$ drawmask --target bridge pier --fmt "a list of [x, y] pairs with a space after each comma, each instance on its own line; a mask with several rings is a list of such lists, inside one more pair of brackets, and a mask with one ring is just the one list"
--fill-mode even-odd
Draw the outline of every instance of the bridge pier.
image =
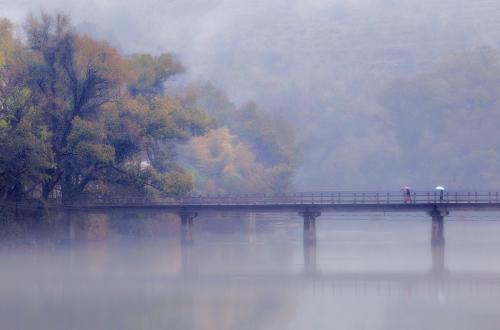
[[183, 273], [192, 273], [194, 265], [193, 258], [193, 247], [194, 243], [193, 228], [193, 220], [198, 216], [198, 212], [191, 212], [184, 208], [179, 214], [181, 221], [181, 259], [182, 265], [181, 265]]
[[299, 214], [303, 217], [304, 224], [303, 233], [303, 241], [304, 263], [304, 270], [308, 273], [313, 273], [317, 270], [316, 259], [316, 218], [320, 216], [321, 212], [317, 210], [307, 209]]
[[432, 269], [433, 273], [440, 274], [444, 272], [445, 268], [445, 249], [444, 226], [444, 216], [450, 213], [446, 210], [440, 210], [435, 207], [430, 213], [432, 218], [431, 237], [432, 263]]
[[445, 210], [440, 210], [436, 208], [434, 208], [430, 213], [432, 220], [431, 243], [434, 244], [444, 244], [445, 241], [444, 236], [444, 216], [449, 214], [449, 212]]

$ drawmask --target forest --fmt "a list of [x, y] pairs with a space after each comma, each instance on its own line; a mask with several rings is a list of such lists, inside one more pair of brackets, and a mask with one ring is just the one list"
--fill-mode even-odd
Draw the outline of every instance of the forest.
[[246, 192], [282, 192], [291, 189], [291, 176], [301, 160], [293, 129], [285, 120], [269, 113], [252, 101], [237, 106], [219, 89], [208, 83], [191, 83], [183, 86], [165, 85], [173, 77], [182, 75], [186, 68], [172, 53], [154, 55], [145, 53], [125, 54], [104, 41], [94, 39], [76, 30], [67, 14], [30, 14], [22, 26], [22, 35], [17, 34], [13, 23], [6, 19], [0, 21], [0, 199], [16, 201], [26, 198], [47, 199], [56, 198], [66, 202], [97, 196], [102, 198], [129, 195], [150, 197], [161, 196], [173, 197], [196, 193], [203, 194]]

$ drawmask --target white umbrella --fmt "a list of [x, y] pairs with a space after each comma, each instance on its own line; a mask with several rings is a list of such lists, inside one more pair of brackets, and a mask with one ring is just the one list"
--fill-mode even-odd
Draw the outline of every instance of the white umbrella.
[[434, 189], [439, 190], [445, 190], [445, 188], [441, 186], [438, 186]]

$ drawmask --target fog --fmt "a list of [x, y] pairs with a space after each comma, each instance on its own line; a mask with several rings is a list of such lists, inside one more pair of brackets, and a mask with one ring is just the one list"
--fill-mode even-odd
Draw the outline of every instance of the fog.
[[[500, 153], [499, 137], [500, 113], [500, 3], [495, 1], [367, 0], [217, 0], [89, 0], [0, 0], [0, 16], [15, 21], [18, 38], [27, 39], [22, 27], [29, 12], [68, 13], [77, 32], [93, 37], [68, 39], [49, 34], [46, 54], [10, 36], [10, 25], [0, 21], [1, 63], [7, 102], [1, 103], [1, 157], [0, 258], [0, 324], [8, 330], [44, 329], [332, 329], [497, 329], [500, 319], [499, 212], [481, 209], [497, 206]], [[253, 194], [293, 194], [298, 191], [377, 190], [398, 191], [403, 184], [418, 192], [442, 185], [450, 192], [465, 190], [472, 212], [448, 211], [454, 193], [434, 205], [422, 201], [390, 200], [401, 213], [356, 211], [357, 193], [350, 213], [329, 213], [321, 204], [302, 205], [301, 215], [280, 209], [282, 213], [193, 212], [185, 207], [176, 215], [160, 206], [185, 193], [232, 196], [236, 203]], [[66, 83], [67, 75], [52, 75], [40, 59], [59, 51], [58, 44], [89, 62], [73, 60], [76, 70], [91, 64], [98, 51], [117, 61], [103, 65], [101, 74], [111, 68], [123, 73], [133, 66], [131, 77], [117, 81], [110, 95], [124, 86], [129, 88], [120, 102], [111, 102], [83, 120], [63, 115], [71, 102], [66, 85], [47, 99], [41, 82]], [[73, 125], [85, 148], [52, 149], [36, 144]], [[23, 128], [8, 135], [15, 107], [44, 114], [39, 117], [25, 116], [35, 134], [26, 141]], [[105, 168], [116, 163], [134, 171], [141, 181], [125, 180]], [[45, 105], [59, 106], [65, 124], [46, 131], [54, 110]], [[74, 186], [57, 183], [62, 176], [82, 188], [80, 197], [69, 194]], [[148, 132], [156, 123], [179, 123], [160, 127], [163, 140]], [[148, 188], [155, 181], [166, 185], [153, 188], [170, 196], [166, 200]], [[476, 189], [493, 189], [478, 204]], [[104, 168], [102, 177], [94, 173], [101, 168], [93, 163], [96, 153]], [[50, 150], [39, 157], [30, 158], [29, 150]], [[134, 201], [154, 203], [144, 207], [119, 204]], [[128, 56], [139, 52], [157, 55], [167, 52], [174, 56]], [[63, 150], [64, 157], [54, 164], [52, 155]], [[28, 77], [38, 65], [39, 80]], [[94, 39], [107, 40], [119, 53]], [[31, 28], [35, 33], [40, 26], [34, 18]], [[123, 145], [128, 153], [114, 157]], [[49, 180], [55, 180], [47, 192], [44, 188]], [[105, 208], [106, 197], [115, 207]]]
[[[128, 53], [169, 51], [175, 53], [187, 67], [186, 81], [211, 81], [225, 92], [238, 104], [253, 99], [266, 110], [283, 115], [291, 121], [297, 129], [300, 146], [303, 151], [303, 162], [295, 174], [295, 186], [297, 190], [366, 189], [398, 187], [405, 182], [423, 188], [439, 183], [459, 188], [474, 187], [491, 184], [491, 177], [486, 166], [474, 167], [453, 163], [457, 170], [471, 169], [466, 179], [444, 171], [439, 167], [450, 167], [446, 160], [432, 155], [434, 164], [418, 164], [405, 153], [411, 152], [398, 143], [398, 130], [406, 130], [389, 116], [380, 101], [380, 95], [396, 79], [414, 77], [432, 70], [434, 64], [450, 56], [484, 45], [497, 47], [500, 41], [498, 16], [500, 4], [494, 1], [388, 1], [279, 1], [208, 1], [204, 0], [178, 1], [49, 1], [11, 1], [1, 0], [0, 12], [20, 24], [28, 12], [42, 8], [50, 12], [61, 10], [70, 14], [79, 30], [95, 37], [109, 40], [117, 47]], [[428, 156], [424, 151], [413, 151], [420, 161]], [[426, 126], [428, 119], [414, 123], [419, 130]], [[464, 154], [459, 151], [452, 151], [448, 158]], [[445, 137], [446, 142], [455, 143], [451, 137]], [[409, 164], [416, 167], [408, 171]]]
[[429, 240], [431, 222], [425, 214], [324, 214], [318, 223], [315, 269], [305, 269], [304, 258], [307, 253], [302, 240], [302, 219], [295, 215], [254, 214], [254, 226], [249, 226], [249, 214], [203, 214], [194, 222], [194, 245], [183, 246], [177, 231], [179, 223], [174, 216], [158, 215], [153, 218], [134, 212], [113, 219], [104, 214], [82, 217], [73, 215], [74, 227], [73, 239], [69, 241], [57, 226], [48, 232], [2, 242], [0, 250], [0, 318], [4, 327], [11, 329], [156, 329], [160, 328], [191, 329], [329, 329], [333, 326], [345, 329], [457, 329], [496, 329], [500, 318], [497, 306], [500, 299], [499, 265], [496, 251], [500, 248], [499, 226], [497, 213], [456, 213], [446, 221], [446, 246], [442, 265], [437, 264]]

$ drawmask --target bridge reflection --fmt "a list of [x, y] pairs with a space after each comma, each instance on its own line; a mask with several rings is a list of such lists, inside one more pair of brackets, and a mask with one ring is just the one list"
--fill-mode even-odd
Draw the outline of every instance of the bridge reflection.
[[[318, 272], [317, 257], [317, 245], [316, 218], [320, 216], [320, 212], [314, 211], [307, 211], [300, 214], [304, 217], [303, 228], [303, 273], [311, 275]], [[444, 217], [440, 212], [432, 213], [432, 219], [430, 231], [430, 244], [432, 261], [431, 273], [438, 275], [446, 272], [445, 261]], [[193, 256], [193, 247], [195, 243], [195, 239], [193, 231], [193, 222], [197, 215], [196, 213], [185, 212], [187, 213], [181, 213], [181, 235], [180, 240], [181, 246], [182, 274], [191, 274], [195, 271], [196, 265], [196, 261]], [[247, 228], [248, 244], [254, 244], [255, 236], [255, 228], [256, 224], [255, 213], [250, 213]]]
[[[440, 291], [459, 288], [476, 290], [483, 288], [500, 293], [500, 274], [495, 273], [467, 272], [451, 272], [446, 268], [445, 250], [446, 252], [444, 225], [444, 216], [440, 213], [433, 213], [429, 233], [430, 267], [427, 271], [375, 272], [323, 272], [318, 264], [317, 254], [318, 241], [316, 233], [316, 217], [320, 215], [319, 212], [300, 214], [304, 217], [303, 238], [303, 267], [301, 272], [268, 273], [260, 274], [246, 273], [227, 275], [208, 275], [199, 273], [196, 269], [196, 261], [193, 257], [193, 246], [196, 241], [189, 230], [181, 231], [187, 236], [180, 239], [182, 259], [182, 274], [181, 281], [186, 279], [185, 274], [196, 283], [227, 281], [242, 284], [256, 282], [280, 283], [278, 285], [295, 285], [311, 283], [333, 287], [349, 288], [355, 291], [387, 292], [399, 288], [403, 292], [414, 292], [424, 289], [432, 291]], [[255, 213], [249, 217], [252, 221], [248, 227], [248, 241], [250, 245], [254, 244], [255, 226]], [[188, 222], [182, 221], [183, 226]]]
[[[318, 249], [322, 242], [318, 238], [316, 221], [320, 221], [320, 212], [316, 210], [307, 210], [299, 214], [303, 220], [303, 228], [297, 228], [297, 218], [284, 219], [283, 223], [296, 223], [293, 230], [302, 231], [303, 235], [301, 245], [303, 257], [300, 271], [293, 271], [281, 273], [267, 273], [260, 271], [234, 274], [230, 271], [225, 275], [212, 275], [204, 273], [204, 265], [211, 263], [204, 260], [199, 260], [200, 256], [206, 257], [205, 245], [201, 239], [197, 246], [197, 235], [198, 231], [194, 230], [194, 224], [199, 221], [197, 212], [181, 212], [179, 224], [178, 249], [174, 252], [175, 258], [179, 260], [179, 276], [176, 275], [160, 279], [167, 281], [190, 281], [194, 284], [206, 282], [233, 281], [244, 284], [252, 281], [294, 285], [312, 283], [327, 285], [356, 288], [365, 286], [383, 291], [389, 288], [397, 288], [408, 290], [419, 290], [425, 287], [431, 287], [441, 289], [450, 286], [463, 286], [472, 288], [476, 286], [487, 287], [500, 291], [500, 274], [468, 273], [456, 273], [447, 269], [444, 212], [430, 212], [432, 220], [428, 222], [429, 226], [428, 236], [429, 266], [428, 270], [417, 272], [413, 271], [391, 272], [332, 272], [328, 273], [322, 270], [329, 267], [321, 264], [318, 258]], [[255, 213], [245, 213], [246, 218], [241, 220], [243, 226], [238, 228], [247, 234], [247, 239], [242, 240], [237, 243], [251, 248], [260, 244], [256, 234], [257, 221]], [[71, 225], [68, 231], [71, 238], [75, 236], [75, 227]], [[213, 245], [219, 245], [216, 240]]]
[[[313, 274], [318, 271], [317, 262], [317, 241], [316, 224], [317, 218], [321, 216], [322, 212], [315, 208], [307, 208], [299, 213], [303, 220], [303, 239], [304, 273], [309, 274]], [[432, 260], [432, 273], [439, 274], [445, 272], [445, 249], [444, 226], [444, 218], [449, 212], [445, 209], [435, 207], [427, 213], [432, 217], [430, 232], [430, 241]], [[182, 236], [181, 241], [183, 245], [182, 249], [183, 253], [183, 265], [185, 265], [186, 270], [192, 266], [192, 246], [194, 239], [192, 235], [192, 231], [193, 219], [199, 214], [196, 212], [190, 212], [185, 209], [179, 213], [181, 218], [182, 230]], [[251, 212], [254, 216], [250, 220], [248, 229], [255, 228], [255, 213]], [[249, 229], [249, 233], [254, 232]], [[249, 238], [250, 243], [253, 238]]]
[[466, 294], [474, 294], [479, 293], [500, 296], [500, 273], [470, 272], [454, 272], [447, 270], [445, 262], [445, 251], [444, 236], [439, 239], [432, 239], [430, 243], [432, 260], [430, 269], [422, 271], [361, 271], [357, 272], [341, 271], [322, 272], [317, 262], [317, 239], [305, 239], [303, 246], [304, 259], [303, 270], [298, 272], [272, 272], [216, 274], [204, 274], [197, 269], [196, 264], [192, 251], [193, 245], [184, 243], [181, 250], [183, 260], [181, 276], [174, 276], [158, 278], [156, 283], [167, 287], [173, 283], [179, 285], [202, 286], [234, 285], [240, 287], [252, 286], [267, 287], [271, 290], [275, 289], [300, 288], [325, 291], [334, 294], [340, 294], [345, 293], [357, 295], [423, 295], [421, 294], [440, 295], [451, 293]]

